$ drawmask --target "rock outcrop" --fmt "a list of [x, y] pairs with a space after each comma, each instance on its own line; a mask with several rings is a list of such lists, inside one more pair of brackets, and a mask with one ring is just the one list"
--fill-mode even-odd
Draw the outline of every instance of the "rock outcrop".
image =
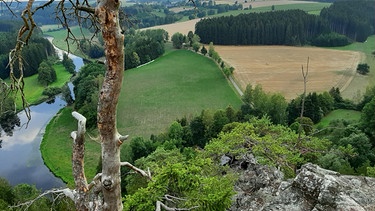
[[279, 210], [294, 211], [305, 211], [309, 210], [318, 211], [329, 211], [333, 210], [348, 211], [375, 211], [375, 178], [356, 176], [340, 175], [339, 173], [321, 168], [314, 164], [309, 163], [302, 166], [299, 170], [297, 176], [293, 179], [283, 181], [283, 174], [277, 169], [272, 167], [268, 167], [258, 164], [252, 155], [247, 155], [247, 157], [240, 161], [234, 161], [231, 166], [236, 168], [241, 175], [235, 187], [237, 193], [234, 197], [232, 207], [228, 210], [237, 211]]

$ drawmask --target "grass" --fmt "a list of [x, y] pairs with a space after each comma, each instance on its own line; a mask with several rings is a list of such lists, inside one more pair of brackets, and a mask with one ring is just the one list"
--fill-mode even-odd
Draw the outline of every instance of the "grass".
[[[24, 92], [28, 103], [33, 104], [37, 104], [43, 102], [47, 97], [42, 95], [43, 90], [47, 87], [45, 87], [39, 83], [37, 78], [38, 76], [37, 74], [32, 76], [24, 78], [25, 84], [25, 88]], [[67, 82], [70, 80], [71, 74], [65, 70], [64, 66], [61, 64], [55, 64], [53, 66], [56, 72], [57, 79], [58, 80], [49, 85], [49, 87], [61, 87]], [[22, 107], [22, 102], [20, 97], [17, 97], [16, 102], [18, 110]]]
[[356, 51], [363, 52], [366, 57], [363, 62], [368, 64], [370, 67], [370, 71], [368, 75], [364, 76], [360, 75], [356, 75], [351, 83], [348, 88], [341, 93], [344, 98], [351, 99], [356, 102], [360, 99], [366, 88], [366, 87], [375, 85], [375, 56], [371, 54], [375, 49], [375, 35], [371, 35], [373, 36], [368, 37], [367, 41], [362, 43], [358, 42], [353, 43], [349, 45], [341, 47], [335, 47], [330, 49], [345, 50]]
[[200, 114], [203, 109], [223, 109], [230, 105], [238, 109], [241, 103], [240, 99], [232, 88], [215, 63], [210, 59], [186, 50], [170, 51], [170, 53], [156, 60], [152, 63], [142, 67], [126, 71], [125, 75], [118, 107], [118, 126], [120, 133], [129, 134], [133, 136], [142, 136], [147, 138], [152, 134], [158, 134], [164, 131], [174, 120], [185, 116], [188, 117]]
[[[61, 110], [56, 115], [49, 123], [46, 128], [40, 148], [44, 162], [53, 173], [67, 183], [68, 187], [74, 187], [74, 181], [72, 173], [72, 140], [70, 137], [70, 132], [77, 130], [77, 121], [71, 116], [72, 108], [70, 107], [66, 107]], [[85, 149], [85, 171], [88, 182], [96, 175], [96, 168], [98, 164], [101, 152], [100, 144], [86, 138]]]
[[[211, 109], [224, 108], [229, 105], [239, 109], [241, 101], [229, 84], [217, 66], [212, 60], [187, 50], [172, 50], [169, 45], [164, 56], [143, 67], [126, 71], [118, 107], [118, 126], [120, 133], [135, 136], [149, 137], [150, 134], [158, 134], [162, 132], [177, 118], [199, 114], [204, 109]], [[41, 146], [42, 155], [45, 163], [53, 173], [67, 183], [70, 188], [74, 185], [71, 160], [72, 144], [69, 134], [76, 129], [76, 122], [71, 115], [72, 107], [65, 107], [47, 125]], [[86, 176], [90, 180], [95, 174], [100, 155], [100, 144], [86, 138], [85, 165]]]
[[335, 121], [333, 120], [338, 120], [342, 119], [350, 121], [357, 121], [359, 120], [361, 116], [361, 112], [359, 111], [351, 110], [340, 109], [330, 112], [329, 114], [322, 118], [322, 120], [315, 126], [319, 128], [319, 127], [324, 128], [329, 126], [330, 122]]
[[[53, 28], [58, 26], [51, 25], [47, 25], [49, 26], [41, 29], [43, 29], [43, 34], [54, 37], [53, 42], [53, 43], [56, 47], [61, 49], [65, 51], [68, 51], [68, 46], [65, 40], [66, 40], [67, 34], [67, 30], [63, 29], [56, 31], [48, 31], [48, 28]], [[91, 38], [92, 34], [88, 29], [84, 28], [82, 28], [82, 32], [79, 26], [74, 26], [70, 28], [72, 32], [77, 39], [81, 39], [86, 36], [87, 40]], [[77, 43], [70, 40], [69, 43], [69, 49], [72, 54], [85, 58], [87, 57], [78, 49], [77, 44]]]

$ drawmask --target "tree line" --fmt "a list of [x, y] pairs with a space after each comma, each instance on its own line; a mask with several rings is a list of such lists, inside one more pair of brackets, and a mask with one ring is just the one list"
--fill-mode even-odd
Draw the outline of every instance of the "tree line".
[[374, 1], [346, 1], [344, 2], [336, 2], [328, 8], [323, 9], [320, 16], [312, 15], [300, 10], [275, 11], [262, 13], [255, 13], [243, 14], [236, 16], [229, 16], [204, 19], [197, 23], [195, 33], [199, 35], [203, 43], [208, 43], [212, 41], [216, 44], [227, 45], [304, 45], [311, 44], [321, 46], [341, 46], [349, 44], [351, 40], [358, 41], [363, 41], [370, 35], [374, 33]]
[[261, 13], [255, 13], [243, 14], [236, 16], [226, 16], [215, 18], [204, 19], [196, 24], [195, 33], [199, 35], [203, 43], [207, 43], [212, 42], [216, 44], [229, 45], [302, 45], [306, 44], [319, 34], [329, 29], [322, 19], [318, 18], [314, 15], [310, 15], [301, 10], [291, 10], [287, 11], [277, 11]]
[[[24, 61], [24, 76], [30, 76], [38, 73], [38, 69], [39, 65], [43, 60], [47, 60], [49, 56], [55, 55], [55, 50], [51, 43], [47, 40], [41, 37], [41, 33], [35, 33], [32, 37], [30, 41], [24, 48], [22, 53], [22, 57]], [[0, 78], [5, 79], [9, 77], [10, 67], [8, 66], [9, 60], [9, 52], [14, 48], [16, 41], [17, 28], [20, 24], [20, 22], [10, 22], [3, 19], [0, 23]], [[15, 74], [18, 75], [19, 73], [18, 67], [16, 64], [15, 69]], [[1, 27], [4, 26], [4, 28]]]
[[165, 50], [164, 43], [169, 39], [168, 34], [165, 30], [161, 29], [137, 31], [133, 30], [129, 30], [126, 34], [124, 44], [125, 42], [125, 69], [130, 69], [138, 66], [139, 65], [144, 64], [153, 60], [159, 57], [164, 54]]
[[375, 17], [374, 13], [375, 9], [375, 2], [372, 0], [362, 0], [358, 1], [338, 1], [334, 2], [331, 6], [327, 8], [323, 8], [320, 14], [321, 17], [329, 22], [330, 29], [335, 32], [346, 36], [355, 41], [364, 42], [370, 35], [374, 34], [375, 24]]

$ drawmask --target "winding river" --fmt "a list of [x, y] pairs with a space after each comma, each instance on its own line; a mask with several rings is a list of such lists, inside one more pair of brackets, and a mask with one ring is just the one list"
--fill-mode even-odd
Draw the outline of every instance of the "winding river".
[[[34, 185], [39, 189], [46, 190], [53, 188], [65, 187], [65, 183], [60, 179], [54, 176], [52, 172], [45, 166], [39, 149], [46, 125], [57, 112], [66, 105], [65, 101], [60, 96], [56, 96], [55, 102], [51, 103], [46, 102], [30, 107], [31, 111], [31, 121], [26, 126], [27, 118], [23, 111], [18, 114], [21, 122], [21, 126], [14, 129], [12, 137], [4, 135], [0, 138], [3, 140], [0, 150], [0, 177], [6, 178], [12, 186], [23, 183]], [[76, 67], [77, 72], [83, 64], [83, 59], [69, 53], [69, 56], [73, 61]], [[56, 50], [60, 58], [62, 58], [63, 51], [56, 48]], [[69, 86], [72, 90], [72, 85], [70, 82]], [[27, 84], [25, 86], [27, 89]]]

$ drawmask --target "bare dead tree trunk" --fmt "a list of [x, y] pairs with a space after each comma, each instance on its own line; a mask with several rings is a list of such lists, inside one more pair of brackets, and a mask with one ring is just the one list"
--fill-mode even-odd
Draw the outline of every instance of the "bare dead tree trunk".
[[[68, 31], [67, 39], [71, 36], [75, 38], [69, 27], [67, 14], [74, 14], [80, 19], [79, 11], [87, 12], [93, 21], [95, 28], [98, 20], [105, 45], [106, 68], [106, 72], [103, 84], [99, 95], [98, 110], [98, 128], [100, 136], [102, 149], [102, 173], [97, 174], [89, 185], [84, 173], [85, 131], [86, 118], [77, 112], [71, 113], [78, 121], [78, 130], [71, 133], [73, 140], [73, 153], [72, 157], [73, 173], [75, 184], [75, 190], [66, 189], [49, 191], [42, 194], [39, 198], [50, 193], [57, 193], [64, 194], [75, 202], [76, 209], [81, 211], [94, 210], [119, 211], [123, 209], [121, 191], [120, 166], [126, 166], [141, 175], [151, 179], [150, 171], [146, 172], [134, 166], [127, 162], [120, 162], [120, 147], [122, 143], [128, 136], [122, 136], [118, 133], [116, 123], [116, 111], [123, 78], [124, 66], [124, 36], [121, 32], [121, 28], [119, 22], [119, 12], [120, 4], [119, 0], [97, 0], [97, 6], [94, 10], [86, 0], [80, 3], [79, 0], [75, 2], [69, 1], [72, 5], [73, 13], [68, 13], [64, 5], [66, 0], [61, 0], [58, 5], [57, 9], [62, 13], [63, 18], [58, 18]], [[43, 9], [55, 0], [50, 0], [43, 5], [38, 7], [32, 12], [30, 11], [35, 0], [28, 0], [28, 4], [22, 15], [25, 25], [20, 29], [19, 39], [25, 32], [29, 31], [24, 42], [18, 42], [15, 50], [10, 53], [10, 55], [20, 54], [23, 45], [31, 35], [32, 29], [36, 26], [32, 18], [33, 14], [39, 9]], [[10, 58], [11, 64], [19, 58], [14, 56]], [[25, 204], [27, 205], [33, 203], [36, 199]], [[28, 18], [24, 17], [26, 13]]]
[[306, 93], [307, 85], [307, 81], [309, 62], [309, 56], [307, 59], [307, 63], [306, 72], [305, 72], [302, 64], [301, 70], [303, 78], [304, 86], [304, 91], [302, 97], [301, 111], [300, 115], [299, 128], [299, 132], [298, 137], [299, 141], [301, 138], [302, 128], [302, 120], [304, 112], [305, 102]]
[[86, 118], [77, 112], [73, 112], [72, 114], [78, 121], [78, 131], [71, 132], [71, 136], [73, 139], [72, 166], [74, 180], [75, 182], [75, 188], [76, 192], [74, 202], [75, 202], [75, 206], [77, 210], [83, 210], [81, 211], [89, 210], [85, 204], [86, 200], [85, 200], [88, 190], [88, 186], [86, 178], [84, 172], [84, 154], [85, 150], [84, 143], [85, 142]]
[[117, 0], [99, 0], [98, 5], [95, 12], [99, 20], [105, 45], [106, 67], [106, 72], [103, 84], [100, 92], [98, 108], [98, 127], [100, 135], [102, 147], [102, 172], [103, 200], [104, 198], [103, 210], [113, 211], [123, 209], [121, 194], [120, 161], [120, 147], [122, 142], [119, 138], [116, 125], [116, 110], [122, 82], [124, 69], [124, 35], [121, 34], [119, 22], [119, 10], [120, 2]]

